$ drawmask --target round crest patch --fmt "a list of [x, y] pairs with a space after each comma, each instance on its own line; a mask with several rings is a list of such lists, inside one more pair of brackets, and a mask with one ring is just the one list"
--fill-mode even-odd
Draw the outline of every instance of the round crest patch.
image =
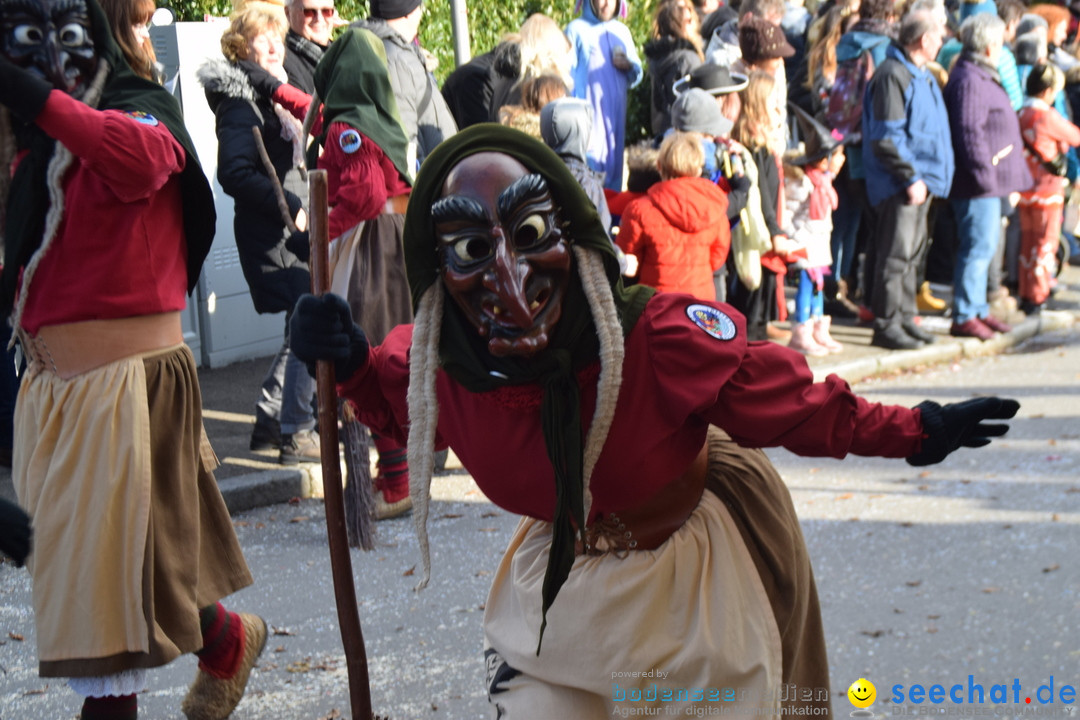
[[151, 126], [155, 126], [159, 125], [159, 121], [152, 115], [143, 111], [123, 111], [123, 114], [142, 124], [145, 124]]
[[732, 319], [723, 312], [711, 306], [700, 304], [693, 304], [687, 307], [686, 312], [690, 320], [709, 335], [719, 340], [732, 340], [736, 334], [736, 326]]
[[360, 135], [355, 129], [348, 129], [339, 136], [339, 144], [344, 153], [351, 154], [357, 152], [360, 148], [362, 144], [362, 140]]

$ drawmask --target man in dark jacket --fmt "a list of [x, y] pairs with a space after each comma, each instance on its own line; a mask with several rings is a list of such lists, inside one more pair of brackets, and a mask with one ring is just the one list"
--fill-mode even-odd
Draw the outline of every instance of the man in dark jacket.
[[918, 327], [914, 320], [916, 313], [916, 280], [918, 264], [924, 256], [928, 240], [927, 216], [931, 197], [948, 195], [954, 170], [953, 152], [944, 100], [936, 81], [925, 66], [939, 51], [945, 31], [944, 13], [936, 10], [918, 9], [903, 17], [897, 42], [889, 46], [886, 59], [876, 70], [866, 90], [863, 106], [863, 154], [868, 199], [876, 214], [876, 248], [872, 308], [875, 317], [872, 344], [891, 349], [916, 349], [933, 340], [933, 336]]
[[415, 43], [423, 11], [422, 0], [370, 0], [370, 18], [352, 25], [371, 31], [382, 40], [386, 53], [391, 83], [402, 121], [409, 139], [409, 164], [413, 173], [430, 152], [444, 139], [456, 133], [457, 125], [427, 65], [424, 51]]
[[988, 339], [996, 332], [1007, 332], [1012, 328], [991, 315], [987, 295], [988, 270], [1001, 239], [1001, 199], [1031, 186], [1031, 177], [1025, 162], [1018, 120], [996, 69], [1002, 49], [1005, 24], [997, 15], [983, 13], [967, 18], [958, 32], [964, 48], [951, 74], [944, 96], [949, 117], [956, 162], [956, 174], [950, 195], [955, 213], [959, 238], [959, 247], [954, 267], [954, 299], [952, 335]]
[[286, 13], [289, 23], [289, 29], [285, 41], [287, 52], [284, 65], [290, 84], [310, 94], [314, 91], [313, 73], [315, 68], [332, 39], [331, 35], [336, 15], [334, 0], [286, 0]]

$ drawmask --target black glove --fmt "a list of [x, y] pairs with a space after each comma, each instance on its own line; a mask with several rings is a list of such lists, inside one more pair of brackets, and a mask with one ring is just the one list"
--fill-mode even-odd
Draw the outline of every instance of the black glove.
[[244, 72], [252, 86], [259, 95], [266, 99], [272, 99], [273, 94], [283, 83], [255, 62], [248, 60], [239, 60], [237, 63], [238, 67]]
[[30, 525], [30, 518], [20, 507], [8, 501], [0, 499], [0, 552], [8, 556], [19, 566], [23, 565], [30, 549], [32, 531]]
[[307, 364], [309, 373], [315, 377], [315, 361], [326, 360], [334, 363], [336, 382], [344, 382], [366, 363], [369, 349], [367, 338], [361, 328], [353, 323], [349, 306], [345, 300], [336, 294], [328, 293], [320, 297], [307, 294], [302, 295], [295, 306], [290, 323], [290, 348], [299, 359]]
[[1008, 424], [989, 424], [982, 421], [988, 419], [1006, 419], [1014, 417], [1020, 406], [1017, 401], [995, 397], [983, 397], [942, 406], [932, 401], [925, 401], [916, 406], [921, 412], [924, 436], [921, 451], [905, 459], [913, 466], [923, 466], [941, 462], [947, 455], [961, 447], [981, 447], [990, 443], [990, 438], [1004, 435], [1008, 429]]
[[17, 117], [26, 122], [33, 122], [41, 112], [53, 87], [46, 81], [12, 63], [4, 57], [0, 55], [0, 104], [6, 106]]
[[308, 262], [310, 255], [310, 249], [309, 232], [305, 230], [303, 231], [297, 231], [291, 234], [285, 241], [285, 247], [303, 262]]
[[739, 174], [726, 178], [732, 193], [744, 193], [748, 192], [751, 186], [750, 179], [745, 175]]

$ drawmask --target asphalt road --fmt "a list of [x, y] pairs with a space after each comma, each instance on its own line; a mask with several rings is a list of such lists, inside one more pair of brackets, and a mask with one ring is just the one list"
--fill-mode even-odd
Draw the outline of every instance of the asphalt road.
[[[871, 399], [912, 405], [927, 397], [946, 402], [989, 393], [1015, 397], [1023, 404], [1007, 438], [981, 450], [961, 450], [939, 466], [919, 470], [899, 461], [853, 458], [842, 461], [798, 458], [784, 451], [769, 451], [792, 491], [814, 563], [826, 626], [835, 716], [844, 718], [854, 709], [846, 697], [847, 686], [860, 677], [877, 685], [877, 699], [870, 709], [878, 718], [932, 711], [942, 714], [981, 713], [998, 717], [1044, 716], [1076, 705], [1040, 705], [1039, 688], [1053, 682], [1056, 701], [1068, 685], [1080, 691], [1080, 568], [1080, 330], [1038, 336], [1009, 352], [862, 382], [856, 388]], [[466, 475], [450, 475], [435, 480], [431, 528], [435, 575], [428, 590], [414, 593], [418, 557], [410, 518], [380, 523], [380, 547], [372, 553], [353, 552], [353, 560], [377, 712], [395, 718], [487, 718], [483, 678], [481, 619], [488, 581], [516, 519], [488, 504]], [[348, 717], [347, 683], [336, 620], [321, 500], [304, 500], [241, 513], [233, 520], [257, 584], [228, 600], [229, 607], [261, 613], [276, 630], [234, 718], [310, 719]], [[0, 711], [1, 718], [76, 718], [80, 701], [65, 685], [37, 678], [28, 574], [5, 564], [0, 569]], [[179, 704], [194, 672], [194, 660], [186, 658], [150, 674], [150, 691], [140, 696], [141, 718], [179, 719]], [[910, 702], [936, 684], [944, 687], [945, 702]], [[968, 704], [969, 683], [984, 688], [985, 703]], [[993, 706], [994, 686], [1004, 686], [1009, 704]], [[956, 684], [963, 704], [953, 703], [946, 694]], [[900, 692], [905, 703], [890, 702]]]

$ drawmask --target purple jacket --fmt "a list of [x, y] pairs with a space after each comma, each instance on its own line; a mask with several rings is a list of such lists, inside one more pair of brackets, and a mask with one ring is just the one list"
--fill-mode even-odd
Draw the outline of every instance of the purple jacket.
[[1033, 182], [1025, 161], [1018, 120], [1007, 93], [999, 83], [996, 70], [965, 53], [957, 60], [944, 91], [944, 99], [949, 116], [956, 166], [950, 197], [958, 199], [1005, 196], [1012, 192], [1027, 190]]

